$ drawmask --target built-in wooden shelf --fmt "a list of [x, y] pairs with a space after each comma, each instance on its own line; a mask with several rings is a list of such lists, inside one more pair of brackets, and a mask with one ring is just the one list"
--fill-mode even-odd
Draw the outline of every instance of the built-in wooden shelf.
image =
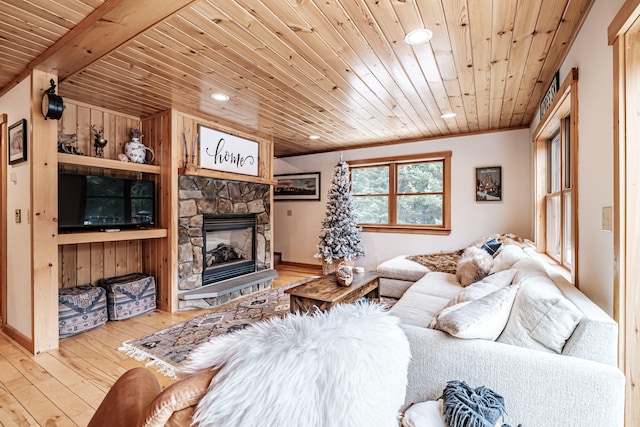
[[62, 153], [58, 153], [58, 164], [67, 164], [80, 166], [104, 168], [129, 171], [153, 174], [160, 174], [160, 166], [127, 162], [116, 160], [99, 158], [87, 156], [75, 155]]
[[256, 183], [270, 185], [277, 185], [278, 181], [275, 179], [270, 179], [253, 176], [245, 175], [205, 169], [199, 169], [195, 171], [184, 169], [186, 168], [178, 168], [178, 174], [180, 175], [197, 176], [209, 178]]
[[108, 242], [130, 240], [145, 239], [164, 238], [168, 236], [168, 230], [157, 228], [158, 229], [136, 230], [104, 231], [94, 232], [75, 232], [59, 234], [58, 237], [58, 245], [91, 243], [98, 242]]

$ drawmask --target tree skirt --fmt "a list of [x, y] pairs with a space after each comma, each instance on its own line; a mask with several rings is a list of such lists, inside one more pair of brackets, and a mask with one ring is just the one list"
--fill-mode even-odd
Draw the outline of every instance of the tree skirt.
[[[289, 313], [289, 295], [284, 293], [285, 290], [303, 283], [314, 277], [309, 277], [280, 288], [269, 291], [239, 302], [232, 302], [211, 310], [205, 314], [158, 331], [146, 336], [124, 342], [118, 350], [139, 361], [147, 361], [146, 366], [151, 367], [156, 367], [160, 373], [172, 378], [177, 378], [176, 373], [180, 371], [180, 366], [197, 346], [219, 335], [244, 329], [252, 324], [266, 319], [273, 316], [284, 316]], [[394, 305], [395, 300], [382, 297], [382, 302], [388, 306]]]

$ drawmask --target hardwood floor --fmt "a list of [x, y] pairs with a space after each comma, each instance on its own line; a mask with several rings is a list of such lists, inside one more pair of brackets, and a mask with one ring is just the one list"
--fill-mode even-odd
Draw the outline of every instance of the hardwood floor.
[[[157, 330], [202, 314], [201, 310], [174, 313], [156, 312], [117, 322], [109, 322], [103, 327], [61, 340], [59, 349], [38, 355], [32, 355], [0, 332], [0, 426], [86, 426], [108, 390], [118, 377], [131, 368], [144, 365], [117, 351], [123, 341], [139, 337]], [[306, 277], [321, 274], [321, 269], [292, 265], [277, 265], [279, 277], [274, 280], [273, 287], [280, 287]], [[168, 386], [173, 380], [156, 373], [162, 387]]]

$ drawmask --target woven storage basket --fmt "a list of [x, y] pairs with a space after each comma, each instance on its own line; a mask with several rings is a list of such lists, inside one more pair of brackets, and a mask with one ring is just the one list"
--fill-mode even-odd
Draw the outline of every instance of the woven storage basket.
[[105, 288], [107, 295], [107, 310], [109, 320], [123, 320], [155, 310], [156, 306], [156, 293], [155, 280], [153, 276], [149, 276], [139, 273], [102, 279], [98, 282], [99, 286]]
[[70, 288], [63, 288], [59, 289], [59, 299], [58, 303], [59, 319], [59, 337], [62, 338], [70, 336], [96, 328], [105, 324], [107, 320], [107, 312], [105, 290], [100, 287], [95, 287], [89, 284]]

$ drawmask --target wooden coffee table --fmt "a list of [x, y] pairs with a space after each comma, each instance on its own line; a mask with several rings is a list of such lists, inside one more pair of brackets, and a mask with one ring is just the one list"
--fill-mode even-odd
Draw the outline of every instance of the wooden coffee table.
[[325, 311], [337, 304], [344, 304], [354, 302], [365, 296], [379, 301], [379, 281], [380, 273], [374, 271], [361, 274], [354, 274], [354, 280], [350, 286], [341, 286], [336, 282], [335, 273], [323, 276], [286, 290], [284, 291], [290, 295], [290, 310], [293, 314], [297, 311], [302, 313], [311, 312], [317, 309]]

